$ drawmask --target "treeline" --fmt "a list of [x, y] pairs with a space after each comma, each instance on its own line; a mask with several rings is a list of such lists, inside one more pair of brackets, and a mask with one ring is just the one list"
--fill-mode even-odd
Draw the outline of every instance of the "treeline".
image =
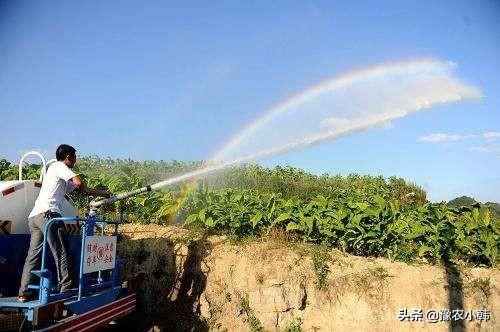
[[[279, 193], [285, 198], [299, 198], [305, 201], [313, 199], [318, 195], [330, 196], [341, 199], [349, 197], [356, 200], [365, 201], [374, 195], [378, 195], [388, 200], [396, 200], [405, 205], [414, 206], [420, 206], [426, 203], [426, 192], [420, 187], [401, 178], [351, 174], [346, 176], [325, 174], [321, 175], [314, 175], [298, 168], [277, 166], [271, 169], [256, 165], [245, 165], [226, 170], [206, 178], [196, 180], [168, 188], [161, 193], [154, 193], [152, 199], [158, 199], [162, 200], [174, 198], [183, 200], [193, 187], [203, 187], [215, 190], [229, 188], [233, 189], [250, 190], [264, 194]], [[84, 178], [89, 186], [108, 190], [115, 193], [131, 190], [203, 167], [204, 162], [158, 161], [135, 161], [128, 159], [116, 159], [93, 157], [79, 157], [74, 171]], [[10, 163], [4, 159], [0, 159], [0, 179], [5, 180], [18, 179], [18, 166]], [[40, 165], [28, 165], [23, 168], [23, 179], [35, 179], [39, 177]], [[143, 218], [139, 214], [131, 216], [137, 221], [147, 222], [153, 220], [157, 222], [167, 222], [164, 215], [159, 218], [149, 215]], [[84, 198], [73, 195], [82, 211], [88, 208], [89, 198]], [[146, 196], [129, 199], [128, 205], [139, 202], [150, 201]]]
[[[396, 177], [388, 178], [354, 174], [346, 176], [322, 174], [315, 175], [296, 168], [278, 166], [272, 169], [254, 165], [245, 165], [232, 168], [213, 176], [170, 187], [160, 192], [154, 192], [134, 197], [104, 208], [111, 217], [116, 218], [122, 210], [129, 221], [164, 224], [174, 222], [186, 223], [190, 227], [212, 233], [227, 234], [237, 239], [248, 236], [260, 236], [275, 231], [281, 231], [292, 239], [328, 245], [357, 255], [384, 256], [405, 261], [412, 261], [419, 257], [435, 262], [444, 258], [459, 259], [475, 264], [495, 265], [499, 263], [500, 221], [493, 217], [489, 208], [478, 204], [452, 206], [445, 203], [431, 203], [427, 201], [425, 191], [418, 186]], [[202, 167], [203, 162], [113, 160], [96, 157], [84, 157], [78, 159], [75, 169], [91, 186], [117, 193], [137, 188]], [[0, 175], [3, 180], [17, 178], [17, 166], [0, 160]], [[87, 214], [90, 199], [77, 194], [73, 194], [82, 215]], [[25, 178], [38, 178], [39, 166], [32, 165], [24, 168]]]

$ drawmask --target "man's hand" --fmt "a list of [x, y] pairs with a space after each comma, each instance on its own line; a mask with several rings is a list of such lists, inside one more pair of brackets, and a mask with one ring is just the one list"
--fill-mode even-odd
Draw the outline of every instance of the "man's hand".
[[82, 192], [87, 195], [92, 196], [101, 196], [106, 198], [110, 198], [112, 195], [112, 193], [108, 191], [98, 189], [94, 189], [85, 187], [83, 191]]

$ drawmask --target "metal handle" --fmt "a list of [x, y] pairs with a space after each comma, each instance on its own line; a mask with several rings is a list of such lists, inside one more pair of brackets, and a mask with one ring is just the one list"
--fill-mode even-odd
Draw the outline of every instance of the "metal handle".
[[46, 171], [46, 162], [44, 156], [40, 153], [36, 151], [29, 151], [22, 156], [19, 163], [19, 173], [18, 175], [19, 181], [22, 181], [22, 169], [24, 160], [27, 156], [31, 155], [35, 155], [39, 157], [42, 161], [43, 166], [40, 174], [39, 181], [43, 181], [43, 177]]

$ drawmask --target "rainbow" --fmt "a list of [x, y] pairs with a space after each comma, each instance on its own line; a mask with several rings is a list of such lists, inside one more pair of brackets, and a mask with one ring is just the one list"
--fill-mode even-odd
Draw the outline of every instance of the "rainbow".
[[321, 95], [352, 84], [383, 76], [400, 72], [417, 71], [431, 71], [447, 69], [456, 65], [452, 62], [445, 62], [431, 58], [418, 59], [380, 64], [375, 66], [356, 70], [349, 72], [340, 76], [336, 76], [296, 94], [272, 107], [259, 118], [248, 125], [229, 140], [222, 148], [215, 152], [209, 161], [218, 161], [226, 153], [235, 147], [256, 131], [256, 130], [272, 120], [278, 115], [309, 101]]
[[402, 109], [395, 109], [388, 113], [382, 113], [376, 118], [368, 118], [338, 129], [319, 132], [287, 143], [281, 146], [266, 149], [228, 161], [223, 161], [222, 157], [276, 117], [330, 92], [345, 87], [359, 83], [370, 82], [375, 79], [383, 79], [387, 77], [399, 77], [398, 75], [414, 74], [418, 75], [425, 74], [448, 74], [455, 65], [453, 62], [446, 62], [430, 58], [406, 61], [387, 63], [359, 70], [352, 71], [340, 76], [332, 78], [294, 95], [266, 111], [262, 116], [251, 123], [233, 137], [220, 149], [199, 169], [132, 191], [120, 194], [111, 198], [92, 203], [94, 207], [128, 197], [145, 191], [156, 190], [177, 183], [188, 182], [184, 189], [183, 198], [177, 203], [177, 209], [182, 205], [193, 187], [194, 181], [201, 176], [211, 174], [232, 166], [248, 162], [252, 162], [300, 148], [359, 132], [395, 119], [403, 117], [410, 113], [429, 108], [435, 105], [455, 102], [466, 99], [482, 99], [482, 92], [473, 86], [456, 83], [451, 90], [437, 96], [432, 96], [428, 99], [418, 101]]

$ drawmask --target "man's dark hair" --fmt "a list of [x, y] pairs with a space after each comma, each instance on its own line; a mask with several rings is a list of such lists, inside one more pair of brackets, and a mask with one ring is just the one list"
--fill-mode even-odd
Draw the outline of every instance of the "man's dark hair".
[[67, 156], [75, 156], [76, 150], [76, 149], [69, 145], [65, 144], [62, 144], [57, 148], [56, 153], [56, 158], [58, 161], [62, 161], [66, 159]]

